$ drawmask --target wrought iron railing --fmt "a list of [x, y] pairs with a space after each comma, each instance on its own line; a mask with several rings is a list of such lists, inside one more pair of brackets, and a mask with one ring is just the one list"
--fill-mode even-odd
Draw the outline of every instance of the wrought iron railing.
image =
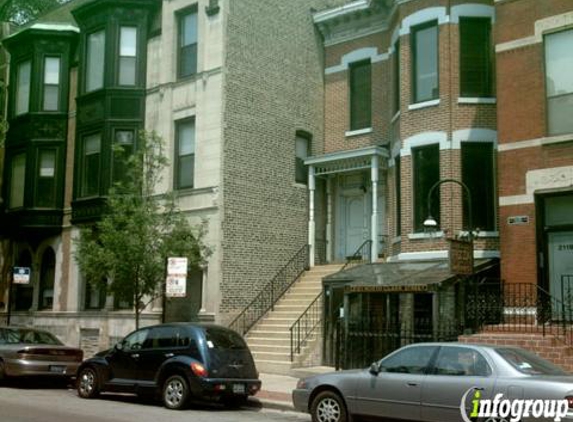
[[369, 239], [363, 242], [353, 255], [347, 257], [344, 265], [341, 270], [344, 270], [356, 265], [367, 263], [371, 262], [371, 254], [372, 240]]
[[321, 292], [312, 302], [296, 321], [290, 326], [290, 355], [291, 363], [294, 359], [294, 355], [299, 354], [311, 336], [319, 326], [322, 320], [322, 314], [321, 316], [322, 306], [321, 308], [323, 293]]
[[499, 282], [491, 284], [483, 283], [473, 289], [467, 297], [465, 303], [466, 327], [472, 331], [509, 332], [540, 333], [544, 335], [554, 335], [567, 344], [573, 345], [573, 319], [572, 298], [569, 293], [573, 293], [567, 286], [562, 286], [561, 292], [561, 298], [556, 297], [538, 285], [527, 283], [507, 283]]
[[244, 336], [261, 317], [265, 315], [269, 310], [273, 310], [276, 303], [299, 277], [303, 272], [309, 268], [309, 245], [303, 245], [295, 254], [277, 273], [270, 282], [266, 284], [263, 288], [243, 310], [228, 326]]

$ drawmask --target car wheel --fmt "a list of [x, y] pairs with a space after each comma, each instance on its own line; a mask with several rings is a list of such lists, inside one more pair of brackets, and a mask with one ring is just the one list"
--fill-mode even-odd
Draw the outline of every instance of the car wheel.
[[177, 410], [183, 409], [186, 405], [189, 394], [189, 387], [185, 378], [179, 375], [172, 375], [164, 382], [162, 393], [162, 399], [164, 406], [170, 409]]
[[343, 400], [337, 393], [330, 391], [325, 391], [318, 394], [313, 400], [311, 410], [312, 422], [347, 422], [347, 411]]
[[99, 381], [97, 371], [91, 367], [87, 367], [82, 369], [78, 376], [77, 381], [77, 391], [79, 396], [83, 398], [94, 398], [98, 396], [100, 391], [99, 386]]

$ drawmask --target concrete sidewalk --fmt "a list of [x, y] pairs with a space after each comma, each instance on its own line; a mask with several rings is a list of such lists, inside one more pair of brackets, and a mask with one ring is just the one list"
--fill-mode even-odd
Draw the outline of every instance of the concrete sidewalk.
[[256, 396], [252, 397], [251, 401], [254, 405], [281, 410], [288, 410], [293, 411], [294, 409], [292, 402], [292, 390], [294, 390], [299, 379], [304, 377], [327, 372], [334, 371], [335, 368], [319, 366], [321, 367], [303, 368], [292, 371], [292, 376], [261, 373], [259, 376], [262, 382], [262, 387]]

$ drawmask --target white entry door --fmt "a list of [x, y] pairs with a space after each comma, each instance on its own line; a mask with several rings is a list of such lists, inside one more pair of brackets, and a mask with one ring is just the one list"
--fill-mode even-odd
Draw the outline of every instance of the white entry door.
[[347, 257], [353, 255], [361, 245], [369, 236], [370, 217], [368, 208], [368, 196], [361, 192], [357, 194], [345, 197], [344, 214], [344, 246], [343, 257]]
[[[573, 305], [573, 281], [562, 276], [569, 276], [573, 275], [573, 231], [566, 231], [562, 232], [548, 233], [549, 272], [550, 284], [550, 295], [566, 305]], [[558, 318], [561, 314], [562, 308], [558, 306], [553, 311], [554, 318]], [[565, 282], [562, 288], [562, 281]]]

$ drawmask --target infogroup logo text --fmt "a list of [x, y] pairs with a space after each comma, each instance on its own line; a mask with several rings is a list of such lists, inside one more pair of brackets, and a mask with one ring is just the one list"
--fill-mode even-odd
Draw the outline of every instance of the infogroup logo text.
[[[569, 406], [567, 399], [559, 400], [525, 399], [506, 399], [502, 393], [497, 393], [493, 399], [481, 399], [481, 391], [476, 387], [472, 387], [463, 394], [461, 401], [460, 410], [464, 422], [471, 422], [471, 418], [475, 419], [476, 417], [483, 418], [484, 422], [496, 421], [499, 422], [516, 422], [520, 421], [524, 418], [541, 418], [544, 420], [548, 420], [552, 419], [556, 422], [561, 421], [567, 414]], [[467, 414], [465, 403], [468, 397], [473, 391], [473, 397], [469, 414]]]

